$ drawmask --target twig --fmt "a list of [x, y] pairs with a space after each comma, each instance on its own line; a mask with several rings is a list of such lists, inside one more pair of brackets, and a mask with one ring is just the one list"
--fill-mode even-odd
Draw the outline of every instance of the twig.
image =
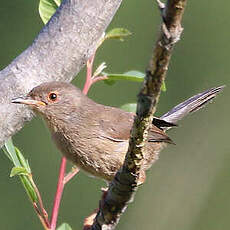
[[106, 76], [98, 76], [92, 79], [92, 84], [93, 84], [99, 81], [108, 79], [108, 77]]
[[45, 230], [50, 230], [49, 226], [47, 224], [42, 216], [42, 214], [40, 212], [39, 208], [38, 208], [36, 203], [34, 201], [33, 204], [34, 209], [38, 216]]
[[94, 53], [87, 62], [87, 68], [86, 81], [83, 89], [82, 92], [86, 95], [88, 91], [92, 84], [92, 78], [93, 66], [95, 55], [95, 53]]
[[64, 183], [63, 181], [64, 185], [70, 181], [80, 170], [78, 168], [74, 167], [73, 167], [71, 171], [64, 177]]
[[161, 86], [165, 78], [173, 48], [175, 44], [180, 38], [181, 32], [182, 32], [181, 21], [185, 6], [187, 0], [168, 0], [163, 13], [162, 16], [163, 21], [161, 27], [161, 31], [158, 39], [148, 68], [146, 72], [145, 80], [138, 97], [137, 115], [134, 122], [129, 143], [129, 147], [124, 164], [120, 171], [119, 170], [114, 179], [110, 184], [108, 193], [102, 201], [93, 225], [92, 225], [91, 230], [99, 230], [103, 229], [110, 230], [114, 229], [119, 221], [120, 217], [135, 194], [138, 186], [138, 179], [140, 171], [140, 167], [143, 157], [143, 148], [145, 145], [147, 139], [149, 127], [151, 123], [159, 99]]
[[[32, 175], [31, 176], [30, 174], [29, 179], [37, 195], [39, 204], [41, 211], [41, 215], [39, 217], [41, 221], [41, 217], [48, 228], [51, 226], [50, 225], [48, 218], [48, 214], [44, 207], [40, 192], [39, 191], [36, 185], [33, 180]], [[38, 209], [37, 205], [36, 206]]]
[[64, 182], [63, 184], [65, 172], [66, 166], [66, 158], [64, 157], [62, 157], [59, 173], [59, 177], [58, 182], [57, 189], [54, 201], [54, 205], [53, 207], [51, 221], [51, 226], [50, 230], [55, 230], [56, 228], [57, 219], [59, 210], [60, 203], [64, 187]]

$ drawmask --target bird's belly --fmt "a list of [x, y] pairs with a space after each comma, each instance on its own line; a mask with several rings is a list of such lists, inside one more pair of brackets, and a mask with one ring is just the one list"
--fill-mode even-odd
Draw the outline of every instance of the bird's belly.
[[102, 138], [96, 138], [92, 137], [92, 138], [86, 137], [88, 138], [81, 137], [75, 138], [71, 138], [63, 135], [63, 132], [56, 132], [52, 134], [52, 136], [58, 148], [65, 157], [72, 162], [78, 167], [82, 169], [88, 173], [94, 176], [102, 178], [108, 181], [111, 181], [118, 169], [122, 166], [128, 146], [128, 142], [119, 142], [115, 143]]
[[[64, 132], [55, 132], [52, 136], [58, 148], [62, 153], [64, 155], [78, 167], [82, 169], [88, 173], [92, 175], [106, 180], [111, 181], [116, 173], [122, 165], [124, 161], [126, 153], [128, 149], [128, 141], [118, 142], [108, 141], [108, 139], [89, 137], [85, 138], [83, 137], [71, 138], [62, 134]], [[158, 158], [158, 154], [163, 147], [163, 143], [156, 143], [148, 142], [146, 146], [144, 158], [143, 163], [143, 169], [144, 171], [151, 167], [151, 166]]]

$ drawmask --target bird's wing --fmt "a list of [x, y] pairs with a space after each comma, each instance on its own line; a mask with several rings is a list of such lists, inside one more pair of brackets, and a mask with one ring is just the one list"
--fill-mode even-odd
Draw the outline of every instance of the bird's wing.
[[151, 142], [163, 142], [171, 144], [175, 144], [166, 134], [163, 130], [153, 125], [150, 129], [149, 133], [149, 137], [148, 141]]
[[117, 108], [109, 107], [104, 106], [104, 111], [105, 112], [101, 113], [101, 116], [99, 120], [100, 126], [101, 131], [102, 129], [102, 137], [118, 142], [126, 141], [129, 139], [130, 135], [130, 131], [132, 127], [134, 116], [134, 114], [127, 112], [125, 112]]
[[[121, 142], [126, 141], [130, 138], [130, 133], [135, 115], [134, 113], [126, 112], [123, 111], [119, 109], [110, 107], [104, 107], [104, 112], [100, 114], [103, 114], [100, 119], [100, 127], [102, 131], [101, 133], [102, 137], [103, 137], [116, 142]], [[159, 128], [153, 125], [150, 129], [148, 142], [162, 142], [173, 143], [173, 141]]]

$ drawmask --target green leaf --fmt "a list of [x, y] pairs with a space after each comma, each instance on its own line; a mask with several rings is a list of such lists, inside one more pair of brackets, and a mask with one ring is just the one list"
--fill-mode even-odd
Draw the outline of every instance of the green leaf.
[[125, 72], [124, 74], [133, 76], [139, 79], [141, 79], [141, 81], [143, 81], [145, 76], [145, 73], [135, 70], [130, 70], [132, 71]]
[[137, 104], [135, 103], [127, 103], [129, 104], [125, 104], [120, 107], [121, 109], [127, 111], [127, 112], [131, 112], [135, 113], [136, 111]]
[[57, 230], [72, 230], [72, 229], [69, 224], [65, 223], [64, 223], [58, 227]]
[[112, 80], [116, 80], [114, 81], [120, 80], [124, 80], [136, 82], [142, 82], [144, 80], [145, 74], [141, 72], [137, 71], [129, 71], [127, 72], [126, 72], [122, 74], [107, 73], [103, 72], [102, 74], [108, 77], [108, 79], [104, 81]]
[[[113, 85], [115, 82], [116, 81], [120, 80], [124, 80], [136, 82], [142, 82], [144, 80], [145, 74], [139, 71], [133, 70], [131, 71], [129, 71], [122, 74], [110, 73], [102, 72], [103, 75], [108, 77], [108, 79], [104, 80], [105, 83], [109, 85]], [[161, 89], [164, 93], [166, 90], [166, 88], [165, 81], [163, 81], [161, 88]]]
[[106, 33], [105, 37], [105, 41], [107, 39], [118, 39], [122, 41], [124, 41], [124, 37], [126, 37], [132, 34], [130, 31], [124, 28], [115, 28]]
[[164, 92], [166, 92], [167, 88], [166, 90], [166, 85], [164, 80], [161, 86], [161, 90]]
[[28, 160], [26, 158], [26, 166], [25, 167], [30, 174], [32, 173]]
[[33, 202], [37, 202], [38, 199], [34, 188], [30, 181], [29, 175], [31, 172], [31, 170], [27, 160], [26, 160], [22, 154], [19, 149], [14, 146], [12, 141], [10, 138], [9, 140], [5, 142], [5, 145], [3, 149], [4, 152], [13, 163], [15, 167], [11, 170], [10, 176], [12, 177], [18, 174], [24, 187], [29, 197], [32, 201]]
[[39, 13], [41, 18], [45, 25], [48, 22], [51, 17], [56, 11], [56, 10], [61, 3], [61, 0], [40, 0], [39, 5]]
[[13, 167], [10, 174], [10, 177], [12, 177], [16, 175], [29, 175], [29, 174], [26, 168], [22, 167]]
[[2, 147], [3, 152], [7, 157], [11, 162], [12, 160], [12, 159], [5, 146]]
[[5, 147], [4, 145], [3, 150], [6, 155], [13, 163], [16, 167], [20, 167], [21, 165], [21, 164], [18, 158], [16, 153], [15, 148], [11, 139], [11, 138], [5, 142]]
[[113, 85], [117, 82], [114, 80], [107, 79], [103, 80], [104, 83], [111, 86], [112, 85]]
[[17, 147], [15, 147], [16, 152], [18, 159], [20, 162], [23, 168], [24, 167], [26, 169], [28, 173], [31, 173], [31, 170], [29, 165], [28, 160], [25, 159], [23, 155]]
[[6, 155], [13, 163], [16, 168], [25, 168], [27, 172], [27, 173], [31, 173], [31, 170], [29, 165], [28, 160], [25, 159], [23, 155], [18, 148], [13, 145], [13, 143], [11, 139], [9, 139], [9, 140], [5, 142], [5, 146], [3, 147], [3, 151]]
[[62, 0], [54, 0], [57, 6], [59, 7], [61, 4]]
[[28, 195], [32, 202], [37, 202], [38, 200], [37, 194], [36, 193], [31, 183], [28, 178], [28, 176], [21, 175], [20, 178], [23, 185]]

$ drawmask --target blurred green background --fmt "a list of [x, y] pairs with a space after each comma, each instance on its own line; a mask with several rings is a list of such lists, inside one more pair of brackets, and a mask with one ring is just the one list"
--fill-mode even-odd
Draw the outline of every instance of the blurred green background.
[[[170, 146], [161, 153], [160, 160], [149, 170], [146, 184], [138, 190], [135, 201], [130, 205], [127, 211], [122, 217], [117, 229], [124, 230], [134, 229], [159, 230], [207, 230], [228, 229], [230, 225], [230, 148], [228, 122], [230, 92], [228, 88], [230, 82], [229, 77], [230, 73], [229, 56], [230, 45], [229, 16], [230, 2], [224, 1], [202, 0], [204, 1], [188, 1], [183, 22], [184, 30], [181, 40], [175, 48], [166, 80], [167, 92], [162, 94], [158, 110], [158, 115], [168, 111], [172, 106], [197, 93], [214, 86], [227, 85], [223, 93], [204, 109], [186, 118], [180, 123], [180, 127], [169, 132], [170, 137], [176, 142], [176, 146]], [[159, 13], [154, 1], [125, 0], [121, 6], [110, 27], [126, 27], [134, 34], [123, 43], [116, 41], [107, 41], [99, 51], [96, 60], [96, 65], [105, 60], [108, 66], [107, 72], [122, 72], [135, 69], [141, 71], [145, 70], [158, 32], [160, 20]], [[33, 171], [34, 178], [39, 187], [48, 211], [51, 211], [57, 178], [60, 155], [52, 143], [48, 132], [40, 118], [36, 118], [28, 124], [13, 138], [16, 146], [24, 152], [29, 161]], [[0, 69], [4, 68], [18, 55], [31, 44], [33, 40], [43, 26], [38, 13], [38, 1], [32, 0], [1, 1], [0, 14]], [[43, 229], [30, 204], [18, 178], [9, 178], [11, 164], [4, 154], [0, 151], [0, 228], [5, 230], [20, 229]], [[83, 219], [93, 211], [98, 205], [98, 201], [101, 195], [100, 188], [105, 185], [103, 181], [90, 178], [82, 172], [65, 187], [59, 219], [59, 224], [66, 221], [75, 229], [82, 229]], [[140, 85], [136, 83], [119, 82], [113, 86], [107, 86], [102, 81], [92, 87], [89, 96], [100, 103], [116, 106], [135, 101]], [[79, 87], [83, 87], [85, 70], [72, 82]]]

